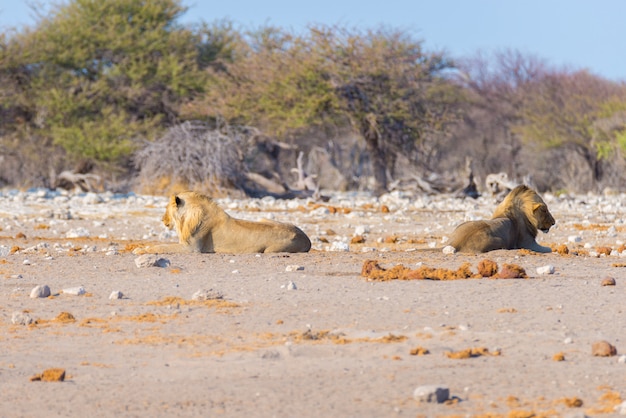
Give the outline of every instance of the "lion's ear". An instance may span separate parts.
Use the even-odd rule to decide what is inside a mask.
[[[534,212],[541,208],[543,205],[539,203],[535,203],[533,206],[533,212]]]
[[[184,203],[182,199],[181,199],[177,196],[175,196],[175,203],[177,207],[179,207]]]

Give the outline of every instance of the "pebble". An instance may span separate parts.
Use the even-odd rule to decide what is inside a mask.
[[[443,251],[444,254],[453,254],[457,251],[456,250],[453,246],[448,245],[444,247],[442,251]]]
[[[626,355],[620,355],[618,359],[618,363],[622,364],[626,364]]]
[[[33,323],[33,318],[28,314],[29,313],[16,311],[17,312],[13,312],[11,322],[16,325],[28,325],[32,323]]]
[[[136,265],[138,268],[153,267],[166,267],[170,265],[170,261],[164,258],[160,258],[156,255],[152,254],[145,254],[138,257],[134,260]]]
[[[573,235],[568,237],[568,242],[575,243],[581,242],[582,240],[583,239],[579,236],[577,235]]]
[[[297,287],[295,283],[291,281],[289,281],[287,287],[288,290],[297,290]]]
[[[37,286],[31,290],[30,297],[33,298],[45,298],[50,296],[51,294],[50,289],[48,285],[39,285]]]
[[[2,245],[1,247],[0,245],[0,257],[6,257],[8,256],[10,252],[10,248],[6,246]]]
[[[615,286],[616,284],[616,282],[614,278],[612,277],[606,277],[602,280],[601,285],[604,286]]]
[[[24,259],[22,263],[24,265],[30,265],[31,263],[29,259]]]
[[[413,397],[416,401],[420,402],[437,403],[443,403],[449,399],[449,388],[441,385],[427,385],[423,386],[420,386],[415,389],[413,393]]]
[[[304,270],[304,266],[296,265],[287,265],[285,269],[286,272],[300,271]]]
[[[83,286],[79,286],[79,287],[68,288],[62,290],[63,294],[71,295],[76,296],[84,295],[86,292],[85,288]]]
[[[122,299],[124,296],[122,292],[120,291],[114,291],[110,294],[109,299],[111,300]]]
[[[597,341],[592,344],[592,356],[608,357],[613,356],[617,354],[616,348],[607,341],[601,340],[603,341]]]
[[[551,265],[544,265],[546,266],[537,267],[536,272],[537,270],[537,274],[542,275],[549,275],[554,274],[555,270],[555,267]]]
[[[220,292],[216,290],[211,289],[207,289],[207,290],[202,289],[197,291],[192,295],[191,299],[197,301],[204,301],[209,300],[222,299],[224,295]]]

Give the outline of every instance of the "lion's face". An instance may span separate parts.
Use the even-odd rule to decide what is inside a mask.
[[[164,225],[169,229],[173,229],[175,225],[175,221],[179,203],[179,200],[177,196],[171,196],[170,200],[166,208],[166,210],[162,218]]]
[[[555,220],[552,215],[549,211],[547,206],[539,196],[535,194],[532,205],[530,213],[526,213],[529,219],[537,229],[545,233],[547,233],[551,227],[555,224]]]

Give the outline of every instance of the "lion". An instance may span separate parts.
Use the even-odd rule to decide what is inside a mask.
[[[546,253],[552,252],[551,248],[539,245],[535,240],[539,230],[545,233],[556,223],[547,206],[540,196],[526,185],[521,185],[514,188],[496,208],[491,220],[468,221],[461,224],[454,230],[449,245],[455,248],[456,252],[481,253],[499,249],[526,249],[537,252]]]
[[[256,222],[233,218],[222,209],[209,197],[192,191],[187,191],[171,196],[162,220],[167,228],[176,230],[180,242],[176,244],[163,244],[134,249],[136,254],[157,253],[233,253],[308,252],[311,247],[311,241],[305,233],[294,225],[266,220]]]

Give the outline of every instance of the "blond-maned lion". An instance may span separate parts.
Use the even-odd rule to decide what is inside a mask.
[[[535,240],[539,229],[545,233],[554,225],[555,221],[544,201],[535,191],[524,185],[520,185],[514,188],[497,207],[491,220],[470,221],[460,224],[453,233],[449,244],[458,252],[475,253],[481,253],[499,249],[525,249],[545,253],[551,252],[551,248],[539,245]]]
[[[231,217],[210,198],[204,195],[192,191],[188,191],[171,196],[162,219],[167,228],[176,230],[180,242],[176,244],[163,244],[136,249],[135,254],[156,253],[253,253],[276,252],[306,252],[311,249],[311,241],[305,233],[294,225],[266,220],[256,222],[238,219]]]

